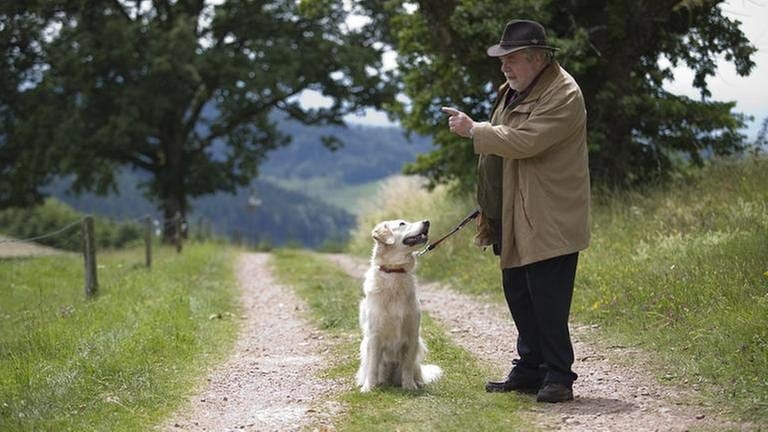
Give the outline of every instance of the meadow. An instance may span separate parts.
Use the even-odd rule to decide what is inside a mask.
[[[98,258],[100,291],[94,299],[86,300],[83,294],[83,261],[78,254],[0,261],[2,292],[0,299],[0,431],[124,431],[147,430],[179,405],[187,391],[201,379],[207,367],[218,362],[231,346],[236,335],[238,310],[233,268],[235,252],[219,245],[188,243],[181,255],[171,248],[155,247],[152,270],[144,268],[143,248],[99,252]]]
[[[234,267],[239,250],[217,244],[189,242],[181,255],[166,247],[156,247],[152,270],[144,267],[143,249],[137,246],[98,252],[100,293],[88,301],[83,295],[83,259],[73,252],[49,257],[0,260],[0,431],[63,430],[94,431],[148,430],[172,413],[205,375],[207,368],[225,359],[237,335],[239,310]],[[699,389],[707,404],[722,407],[730,417],[762,424],[768,420],[768,160],[759,158],[736,161],[718,161],[669,183],[632,192],[594,189],[592,245],[581,254],[573,307],[573,321],[596,326],[600,338],[610,344],[636,347],[646,354],[641,361],[665,384]],[[340,430],[530,430],[534,428],[521,413],[531,410],[531,400],[521,397],[500,398],[476,391],[490,374],[489,367],[453,343],[447,331],[425,314],[422,331],[431,352],[428,360],[444,367],[446,378],[416,395],[394,389],[360,395],[350,381],[357,367],[359,281],[328,265],[323,257],[309,250],[274,250],[272,263],[282,283],[292,286],[309,306],[309,320],[339,341],[332,354],[338,360],[325,373],[350,385],[340,397],[346,408],[342,417],[334,420]],[[347,251],[365,257],[370,251],[370,228],[382,218],[431,219],[433,239],[446,232],[474,208],[471,196],[451,194],[445,187],[426,192],[416,180],[399,177],[382,186],[373,203],[362,210]],[[419,278],[444,281],[457,290],[494,302],[503,302],[497,258],[472,245],[473,228],[471,224],[420,260]]]
[[[573,320],[599,326],[601,337],[612,343],[638,347],[648,354],[649,366],[660,380],[683,388],[694,387],[706,396],[708,404],[718,404],[735,418],[768,421],[768,160],[762,157],[736,161],[723,159],[665,184],[629,192],[594,188],[592,240],[590,247],[580,254],[572,315]],[[382,187],[378,200],[359,217],[358,228],[350,243],[350,252],[363,256],[369,253],[371,228],[380,220],[400,218],[412,220],[431,219],[433,239],[448,231],[474,207],[472,197],[452,195],[445,187],[427,193],[411,180],[399,179]],[[447,282],[456,289],[490,301],[503,302],[497,258],[471,244],[475,228],[471,224],[420,260],[420,277]]]

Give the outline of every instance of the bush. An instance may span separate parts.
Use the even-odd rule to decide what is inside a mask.
[[[60,232],[34,241],[38,243],[60,249],[74,251],[80,250],[82,246],[80,236],[81,227],[80,222],[84,216],[69,206],[53,198],[49,198],[42,205],[29,208],[11,208],[0,211],[0,232],[9,236],[21,239],[29,239]],[[97,248],[120,248],[125,246],[130,242],[141,239],[144,233],[139,223],[132,222],[118,222],[102,217],[95,217],[95,233]]]

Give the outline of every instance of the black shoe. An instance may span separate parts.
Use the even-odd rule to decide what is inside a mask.
[[[548,402],[553,403],[571,401],[574,399],[571,386],[557,383],[549,383],[539,390],[536,397],[537,402]]]
[[[524,375],[513,369],[505,381],[491,381],[487,382],[485,388],[487,392],[509,392],[513,391],[528,394],[537,394],[542,384],[543,380],[539,375]]]

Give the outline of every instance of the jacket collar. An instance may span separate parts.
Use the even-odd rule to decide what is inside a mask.
[[[535,78],[533,84],[532,82],[533,87],[524,99],[516,107],[530,103],[539,99],[544,90],[553,82],[560,68],[559,64],[553,59],[540,73],[540,75]],[[511,91],[507,82],[505,82],[499,89],[499,98],[497,102],[505,99],[508,92]],[[505,112],[507,109],[505,106]],[[494,111],[496,107],[494,106]]]
[[[560,68],[558,63],[553,59],[540,74],[528,95],[522,103],[527,103],[539,99],[542,94],[550,85],[555,79]]]

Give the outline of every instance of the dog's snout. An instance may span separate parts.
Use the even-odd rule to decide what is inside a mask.
[[[424,226],[428,227],[430,226],[430,222],[427,220],[425,220],[422,222]]]

